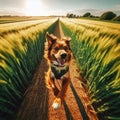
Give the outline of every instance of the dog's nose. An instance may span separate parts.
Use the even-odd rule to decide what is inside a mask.
[[[68,54],[64,53],[62,55],[61,53],[61,58],[64,59],[65,59],[67,55]]]

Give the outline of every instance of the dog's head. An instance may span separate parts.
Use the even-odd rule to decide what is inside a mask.
[[[57,37],[52,34],[46,33],[46,37],[48,49],[47,48],[48,52],[48,58],[50,61],[50,63],[56,66],[63,67],[68,65],[70,61],[71,57],[71,52],[69,43],[70,43],[71,38],[69,37],[63,37],[61,40],[57,38]]]

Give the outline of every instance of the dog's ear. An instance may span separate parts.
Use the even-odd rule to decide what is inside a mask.
[[[62,39],[66,42],[69,47],[70,47],[70,45],[71,37],[63,37]]]
[[[46,38],[48,42],[49,46],[55,43],[57,39],[57,37],[52,34],[50,34],[47,32],[46,34]]]
[[[62,39],[67,42],[69,43],[71,41],[71,37],[63,37]]]
[[[62,40],[64,40],[68,46],[70,50],[70,45],[71,37],[63,37]]]

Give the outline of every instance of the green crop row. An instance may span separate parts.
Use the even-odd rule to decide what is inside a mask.
[[[118,24],[110,23],[106,23],[102,22],[102,23],[96,21],[96,24],[94,21],[75,19],[61,19],[62,27],[65,34],[66,35],[71,37],[72,38],[71,45],[71,49],[81,71],[81,73],[84,77],[86,79],[88,92],[91,96],[91,103],[94,107],[97,113],[98,113],[98,117],[102,120],[119,120],[120,118],[120,108],[119,110],[120,102],[120,32],[119,34],[120,25]]]
[[[14,116],[15,113],[23,98],[24,93],[30,81],[31,80],[32,80],[33,75],[37,66],[41,60],[43,55],[44,46],[45,36],[46,31],[52,32],[53,31],[56,24],[55,19],[48,19],[50,20],[41,23],[36,26],[32,27],[31,27],[28,29],[21,29],[16,32],[12,32],[4,36],[1,36],[0,39],[0,120],[9,119]]]

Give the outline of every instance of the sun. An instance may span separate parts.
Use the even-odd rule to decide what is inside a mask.
[[[46,15],[45,6],[42,2],[41,0],[27,0],[26,3],[26,15],[31,16],[41,16]]]

